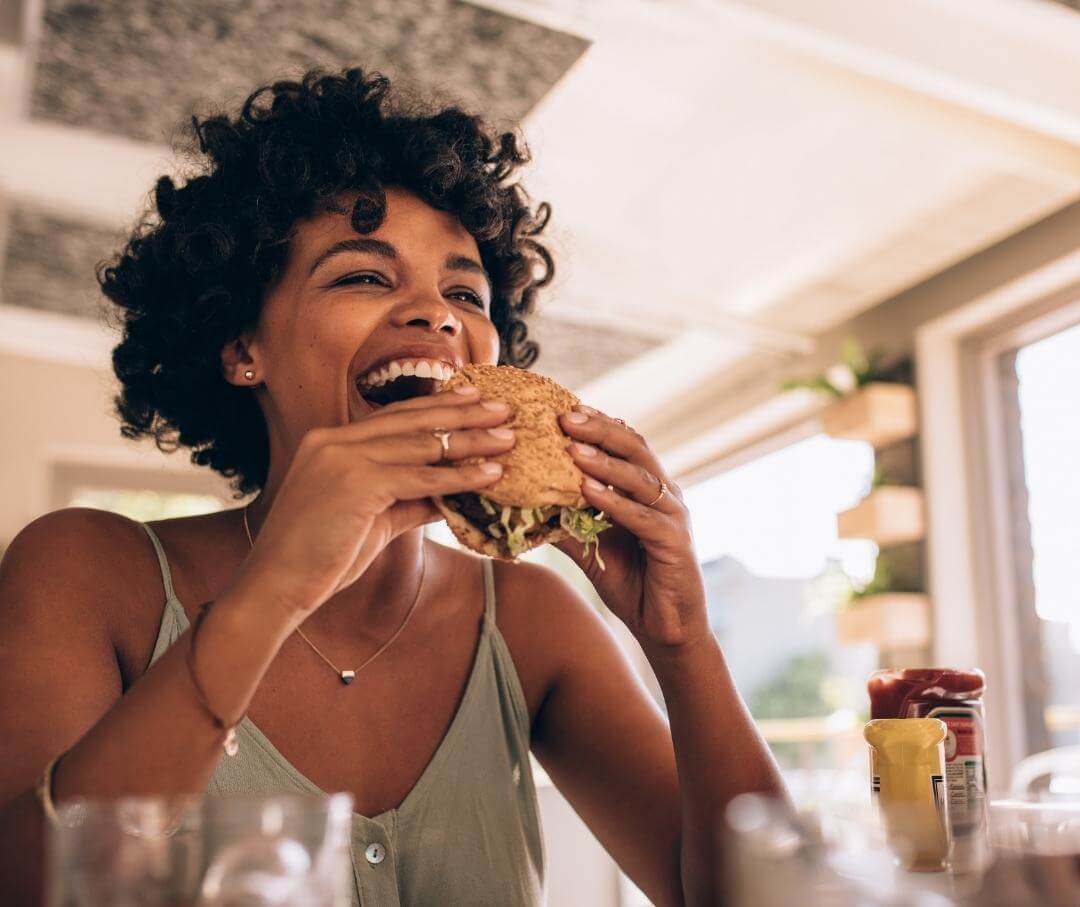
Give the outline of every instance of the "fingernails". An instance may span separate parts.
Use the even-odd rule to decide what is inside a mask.
[[[587,443],[574,442],[572,446],[581,455],[590,457],[596,455],[597,451],[597,448]]]
[[[501,440],[509,439],[514,437],[514,433],[512,429],[500,427],[495,428],[491,428],[487,430],[490,435]]]
[[[502,473],[502,465],[498,463],[487,462],[479,464],[479,471],[486,475],[496,475]]]
[[[501,401],[491,400],[485,400],[480,405],[484,408],[491,411],[504,411],[508,410],[507,404]]]
[[[575,424],[582,424],[588,421],[588,416],[582,413],[576,412],[572,412],[565,414],[565,419],[569,422]]]
[[[574,406],[574,410],[591,415],[598,415],[598,411],[588,406],[582,404],[578,404]]]
[[[598,481],[591,477],[586,477],[583,483],[584,487],[594,492],[599,492],[604,490],[605,486]]]
[[[473,385],[460,385],[452,389],[454,393],[467,396],[475,396],[478,392],[478,388]]]

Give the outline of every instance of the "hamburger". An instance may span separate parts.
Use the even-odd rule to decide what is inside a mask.
[[[495,456],[466,458],[461,463],[489,461],[503,464],[503,472],[498,481],[479,492],[433,497],[434,502],[459,542],[471,550],[497,559],[512,560],[531,548],[573,537],[584,544],[586,553],[592,547],[600,567],[598,534],[611,525],[598,510],[587,503],[580,490],[583,474],[565,448],[568,438],[559,425],[558,416],[580,402],[576,396],[549,378],[509,366],[467,364],[442,385],[445,391],[468,383],[477,387],[482,397],[502,399],[511,408],[507,425],[516,433],[516,443],[509,451]]]

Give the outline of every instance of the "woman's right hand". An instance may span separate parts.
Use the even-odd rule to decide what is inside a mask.
[[[349,425],[313,429],[304,436],[248,556],[233,583],[283,607],[287,618],[299,623],[333,595],[356,581],[389,542],[404,532],[440,517],[429,497],[479,490],[500,478],[501,466],[491,463],[463,465],[452,462],[461,458],[499,454],[513,447],[513,434],[499,426],[509,418],[510,410],[498,401],[481,401],[471,386],[463,393],[454,390],[392,403]],[[451,432],[446,454],[434,432],[441,429]]]

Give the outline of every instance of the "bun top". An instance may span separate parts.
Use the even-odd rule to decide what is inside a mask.
[[[492,501],[506,506],[535,507],[550,505],[585,507],[587,503],[579,491],[583,475],[565,448],[569,439],[559,425],[557,415],[570,411],[579,401],[576,396],[549,378],[510,366],[466,364],[444,386],[445,391],[468,383],[477,386],[481,397],[502,400],[510,407],[511,413],[506,425],[515,431],[516,442],[508,452],[494,456],[467,459],[460,462],[492,461],[502,463],[504,470],[500,480],[479,492]]]

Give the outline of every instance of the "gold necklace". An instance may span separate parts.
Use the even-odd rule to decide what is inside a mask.
[[[344,685],[348,685],[352,683],[357,673],[373,661],[395,641],[408,623],[420,600],[426,569],[426,548],[422,542],[422,568],[416,594],[408,612],[401,624],[392,636],[372,655],[356,668],[352,669],[340,669],[297,627],[296,632],[310,647],[339,677]],[[248,519],[248,513],[250,502],[242,510],[243,525],[250,548],[254,545]]]

